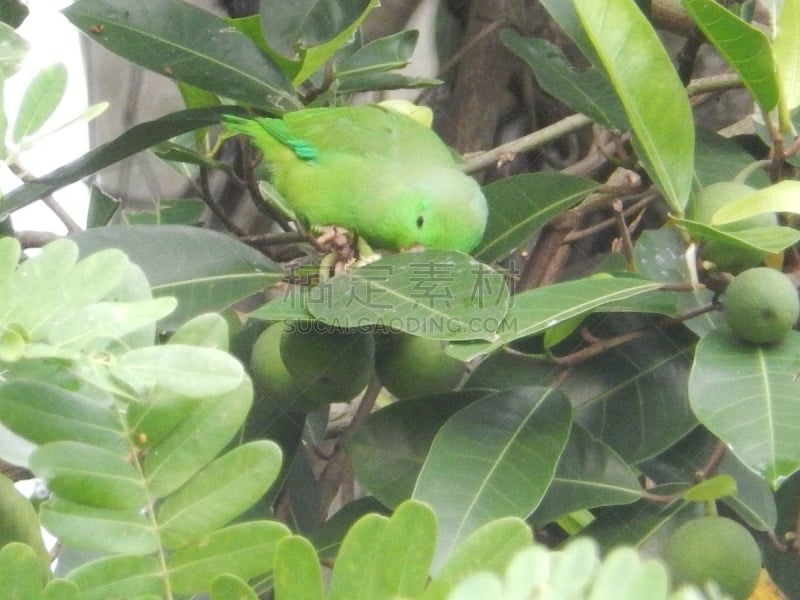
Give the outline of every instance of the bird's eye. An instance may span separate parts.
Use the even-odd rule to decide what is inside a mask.
[[[424,223],[424,216],[420,215],[419,215],[416,220],[416,226],[420,229],[423,227]]]

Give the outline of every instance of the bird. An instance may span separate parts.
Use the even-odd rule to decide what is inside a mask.
[[[262,155],[270,172],[270,183],[304,226],[315,228],[329,226],[341,227],[363,238],[372,248],[393,251],[424,249],[449,249],[468,253],[477,247],[483,236],[488,214],[487,202],[479,184],[459,168],[459,157],[427,124],[418,111],[398,110],[397,105],[364,104],[356,106],[306,108],[284,114],[281,118],[265,117],[247,118],[229,114],[221,116],[227,135],[243,134]]]

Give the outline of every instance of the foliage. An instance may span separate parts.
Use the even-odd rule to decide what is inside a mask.
[[[731,275],[706,259],[705,247],[755,251],[771,267],[794,272],[800,186],[786,166],[796,161],[800,0],[784,0],[770,34],[711,0],[683,0],[683,7],[756,102],[750,121],[764,149],[760,154],[695,124],[689,96],[719,82],[682,83],[649,18],[634,1],[543,0],[542,4],[590,64],[580,72],[555,45],[508,28],[498,34],[505,47],[524,61],[541,88],[614,139],[594,176],[541,171],[505,176],[483,186],[491,210],[487,230],[473,257],[448,249],[396,254],[342,268],[337,254],[319,252],[304,233],[289,226],[255,159],[233,168],[216,128],[222,114],[270,114],[349,102],[356,92],[429,87],[438,82],[400,73],[411,57],[418,35],[408,31],[365,42],[359,26],[378,5],[373,0],[261,2],[260,15],[224,20],[180,0],[122,3],[112,0],[78,0],[63,12],[88,37],[129,61],[175,80],[186,108],[133,128],[55,171],[4,193],[0,205],[2,217],[146,148],[206,184],[210,174],[242,181],[271,228],[254,232],[235,222],[206,189],[201,199],[228,233],[198,226],[199,202],[155,200],[151,215],[136,215],[95,187],[88,229],[26,254],[7,219],[0,240],[0,459],[29,470],[47,485],[47,499],[35,506],[0,479],[0,589],[7,598],[256,598],[273,590],[276,598],[686,598],[719,597],[714,590],[670,589],[668,573],[657,559],[670,532],[704,512],[723,512],[745,524],[761,543],[769,575],[789,594],[797,595],[797,552],[781,551],[768,537],[790,544],[797,513],[799,416],[795,396],[800,333],[793,331],[780,344],[757,346],[738,341],[720,316],[718,299]],[[330,398],[299,404],[315,381],[280,403],[251,381],[251,348],[268,323],[285,321],[320,332],[340,329],[376,337],[404,333],[442,341],[448,354],[469,364],[469,375],[454,391],[396,400],[373,377],[337,434]],[[35,77],[17,115],[0,114],[0,159],[20,173],[26,145],[48,142],[40,133],[63,95],[64,70],[56,64]],[[683,212],[702,187],[746,178],[755,190],[699,222]],[[18,69],[27,47],[13,29],[25,16],[23,5],[13,1],[0,19],[0,85]],[[330,510],[336,491],[346,487],[346,460],[368,495]],[[563,270],[559,252],[588,238],[600,252]],[[54,575],[38,534],[42,524],[62,546]],[[780,225],[742,229],[727,226],[763,213],[781,213]],[[308,378],[312,357],[294,353],[285,371]],[[531,528],[543,533],[556,550],[532,542]],[[327,586],[320,567],[335,557]]]

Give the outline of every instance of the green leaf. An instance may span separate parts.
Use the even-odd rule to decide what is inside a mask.
[[[67,70],[63,63],[55,63],[43,68],[30,82],[21,101],[17,115],[12,135],[13,142],[18,143],[24,138],[35,134],[51,116],[62,100],[67,84]]]
[[[34,451],[30,458],[30,468],[39,477],[45,480],[51,492],[71,502],[99,508],[120,509],[140,509],[148,503],[147,491],[137,469],[122,453],[112,452],[83,443],[71,441],[63,441],[45,444]]]
[[[418,30],[406,30],[373,41],[365,45],[352,54],[348,54],[334,61],[333,66],[334,76],[338,78],[358,74],[387,71],[405,67],[410,60],[416,46],[419,35]]]
[[[11,27],[16,28],[22,23],[29,14],[29,8],[19,0],[9,0],[0,6],[0,20],[3,24],[7,24]]]
[[[307,539],[296,535],[281,539],[278,543],[275,556],[274,579],[275,595],[278,600],[323,600],[324,594],[322,575],[316,552],[313,546]]]
[[[166,598],[166,590],[161,569],[155,557],[147,556],[121,556],[104,558],[90,562],[71,571],[66,577],[80,588],[83,600],[107,600],[111,598],[147,598],[151,596],[158,598]]]
[[[753,163],[753,156],[749,153],[734,139],[726,138],[710,130],[698,128],[696,132],[695,163],[695,177],[698,187],[704,187],[712,183],[723,181],[732,181],[744,169]],[[757,170],[749,176],[747,182],[759,188],[769,185],[769,176],[762,170]]]
[[[280,470],[281,462],[281,449],[272,441],[260,440],[242,445],[217,459],[200,472],[175,493],[164,500],[157,513],[163,543],[169,548],[178,548],[199,538],[226,524],[250,507],[263,496],[275,480]]]
[[[13,27],[3,22],[0,22],[0,45],[4,49],[0,57],[0,81],[14,74],[18,69],[28,52],[29,46],[28,42],[15,31]]]
[[[258,600],[258,596],[248,584],[240,578],[232,575],[222,575],[215,579],[211,587],[211,600]]]
[[[46,586],[41,600],[82,600],[82,596],[79,588],[71,581],[64,579],[56,579],[50,581]]]
[[[532,533],[529,527],[523,520],[513,517],[506,517],[490,521],[470,534],[454,551],[444,565],[434,576],[433,580],[422,596],[422,600],[443,600],[452,589],[462,580],[476,572],[485,571],[499,575],[504,572],[515,555],[524,548],[529,547],[532,541]]]
[[[737,491],[737,487],[736,480],[729,475],[723,474],[719,474],[696,484],[684,492],[683,499],[690,501],[711,501],[720,499],[729,496],[735,495]]]
[[[526,62],[533,71],[539,85],[545,92],[558,99],[577,112],[584,113],[596,121],[611,129],[624,130],[629,129],[624,110],[607,77],[601,72],[594,68],[581,72],[574,69],[559,47],[544,39],[524,37],[515,31],[508,29],[501,32],[500,39],[503,44]]]
[[[792,331],[782,343],[771,346],[756,346],[737,342],[729,331],[719,330],[706,335],[698,344],[689,382],[689,395],[692,408],[700,422],[726,443],[733,453],[775,487],[780,480],[800,469],[800,437],[795,426],[795,375],[797,371],[797,357],[800,350],[800,333]]]
[[[771,489],[765,480],[745,465],[732,453],[726,452],[719,466],[718,473],[731,477],[736,482],[736,495],[721,498],[722,502],[739,515],[751,528],[761,531],[769,531],[775,528],[777,516],[774,497]],[[689,486],[695,482],[697,472],[706,466],[718,450],[719,440],[703,427],[699,427],[661,455],[640,465],[643,473],[654,480],[682,482]]]
[[[604,3],[591,0],[576,0],[575,9],[623,106],[633,132],[638,157],[674,212],[681,214],[688,198],[692,183],[692,172],[694,156],[694,137],[693,118],[686,94],[663,45],[644,15],[632,0],[610,0]]]
[[[73,238],[84,256],[106,248],[121,248],[146,274],[155,296],[173,296],[179,300],[178,309],[160,324],[163,328],[173,328],[199,314],[220,311],[280,280],[283,274],[279,266],[261,253],[231,237],[202,228],[179,226],[109,226],[80,233]],[[163,256],[169,256],[171,260],[165,261]]]
[[[778,253],[800,241],[800,232],[790,227],[779,226],[759,227],[729,232],[691,220],[674,218],[674,223],[684,229],[695,239],[719,242],[729,246],[760,251],[766,253]]]
[[[244,369],[240,362],[226,352],[210,348],[195,346],[172,344],[134,349],[122,355],[110,368],[112,375],[138,391],[140,395],[145,396],[154,388],[159,387],[179,395],[191,398],[201,398],[223,394],[233,390],[240,386],[245,376]]]
[[[37,513],[31,502],[16,489],[12,481],[3,475],[0,475],[0,549],[14,542],[18,542],[33,550],[38,560],[40,577],[46,578],[49,574],[50,558],[43,541]],[[0,574],[4,570],[0,568]]]
[[[664,227],[657,230],[649,229],[642,232],[634,248],[634,261],[637,273],[649,279],[666,283],[691,282],[691,275],[687,258],[687,245],[685,239],[676,228]],[[713,291],[703,288],[690,291],[660,291],[659,295],[670,296],[674,299],[678,313],[683,313],[711,304],[713,297]],[[683,322],[695,335],[702,335],[722,324],[722,314],[718,311],[710,311]]]
[[[25,544],[18,542],[11,542],[0,548],[0,596],[6,600],[33,600],[41,597],[43,586],[43,580],[39,560],[34,550]]]
[[[766,567],[772,580],[776,583],[787,598],[796,598],[800,592],[800,581],[797,577],[797,573],[800,568],[800,556],[795,552],[787,551],[770,542],[762,545]],[[775,494],[775,499],[778,510],[778,520],[774,532],[777,539],[787,541],[795,539],[797,523],[797,504],[800,497],[800,472],[783,481]]]
[[[168,404],[146,407],[142,410],[133,405],[128,411],[129,425],[134,439],[143,440],[147,453],[143,461],[142,468],[150,492],[157,496],[166,496],[180,487],[205,466],[226,446],[240,429],[252,404],[252,388],[247,380],[236,389],[221,396],[204,398],[198,402],[186,403],[176,408],[174,400]]]
[[[113,140],[91,150],[79,158],[39,178],[23,184],[5,195],[0,202],[0,218],[4,218],[9,214],[64,187],[132,155],[147,149],[160,142],[170,139],[188,131],[211,125],[218,124],[222,113],[245,114],[243,110],[232,106],[184,110],[132,127]]]
[[[527,517],[537,507],[553,479],[558,461],[566,445],[571,423],[571,408],[565,396],[557,390],[530,387],[508,390],[472,403],[452,416],[438,432],[418,478],[412,498],[431,505],[439,519],[439,534],[435,565],[440,568],[456,546],[472,532],[492,519],[508,516]]]
[[[337,37],[337,35],[359,20],[372,3],[372,0],[346,0],[342,1],[324,0],[297,0],[288,5],[280,0],[263,0],[260,5],[261,19],[264,36],[272,48],[287,58],[296,58],[301,50],[319,46]]]
[[[347,449],[359,482],[384,505],[392,508],[411,497],[417,477],[436,434],[448,418],[472,402],[492,394],[483,390],[467,390],[447,394],[406,400],[392,403],[369,416],[347,441]]]
[[[394,254],[362,267],[350,270],[321,284],[319,292],[309,299],[308,307],[312,315],[331,325],[350,328],[378,325],[425,337],[440,339],[491,339],[506,311],[509,292],[502,276],[483,264],[460,252],[440,250],[429,250],[424,252]]]
[[[689,332],[678,328],[658,329],[644,317],[616,315],[614,319],[603,319],[602,327],[592,328],[592,333],[600,338],[611,338],[642,327],[652,328],[649,334],[574,366],[560,388],[570,399],[575,407],[576,420],[594,436],[610,446],[628,463],[636,463],[658,454],[675,443],[695,427],[697,422],[689,405],[687,382],[696,338]]]
[[[401,73],[379,73],[366,73],[343,76],[337,80],[336,93],[340,95],[371,91],[393,90],[400,89],[418,89],[436,86],[442,84],[441,80],[423,77],[408,76]],[[326,101],[330,100],[330,95],[322,95],[314,104],[319,105],[319,99]]]
[[[374,570],[365,582],[364,598],[417,598],[422,594],[426,586],[436,543],[436,516],[430,507],[418,502],[406,501],[397,508],[386,526],[379,544],[373,550]]]
[[[191,4],[177,0],[166,0],[156,3],[128,3],[117,0],[80,0],[63,10],[66,17],[91,38],[113,52],[143,67],[216,94],[249,104],[277,109],[300,108],[292,84],[275,63],[261,52],[248,38],[229,26],[224,20]]]
[[[170,338],[168,344],[175,344],[199,346],[225,351],[229,349],[229,331],[228,322],[219,313],[204,313],[183,324]]]
[[[199,594],[211,588],[213,580],[224,574],[234,575],[246,580],[268,573],[272,570],[277,547],[281,540],[290,535],[289,529],[281,523],[266,521],[251,521],[238,524],[216,531],[205,538],[178,550],[171,555],[168,560],[170,587],[174,592],[181,594]]]
[[[540,333],[568,319],[587,314],[609,304],[657,289],[661,284],[636,278],[616,278],[608,276],[588,278],[549,285],[523,292],[514,296],[512,303],[497,331],[496,340],[489,342],[468,342],[448,345],[447,353],[466,361],[490,353],[515,340]]]
[[[800,50],[796,42],[800,37],[800,2],[796,0],[784,0],[777,18],[775,35],[771,45],[775,64],[777,69],[777,78],[781,93],[789,111],[800,105]]]
[[[388,525],[389,519],[383,516],[375,514],[368,514],[361,518],[351,527],[343,541],[336,559],[336,564],[332,575],[328,592],[327,600],[369,600],[364,594],[370,577],[376,567],[376,560],[373,551],[378,545]]]
[[[781,212],[800,214],[800,181],[784,180],[758,190],[747,196],[727,204],[714,213],[711,220],[711,225],[718,226],[737,221],[762,213]]]
[[[669,591],[669,577],[664,564],[654,559],[641,559],[633,548],[617,548],[610,552],[597,571],[591,596],[592,600],[639,600],[646,597],[655,600],[665,599]]]
[[[162,225],[186,225],[193,226],[198,224],[206,207],[202,202],[194,200],[180,199],[176,200],[159,200],[154,211],[124,212],[124,219],[126,223],[137,225],[151,225],[155,224]]]
[[[620,456],[604,443],[592,437],[586,429],[576,423],[573,423],[567,444],[559,460],[555,475],[541,503],[534,512],[532,517],[535,523],[543,525],[569,513],[600,506],[624,504],[634,502],[641,497],[641,487],[637,479],[638,473],[625,463]]]
[[[87,443],[115,452],[123,451],[128,446],[116,414],[111,409],[103,409],[94,401],[86,397],[42,382],[18,380],[0,384],[0,422],[14,433],[36,444],[67,440]]]
[[[87,218],[87,228],[101,227],[109,224],[111,220],[117,212],[121,205],[119,200],[107,194],[97,186],[91,186],[89,204]]]
[[[160,546],[157,532],[154,528],[152,521],[142,514],[141,508],[121,510],[89,507],[82,504],[76,504],[57,497],[52,497],[42,506],[40,515],[42,526],[65,544],[108,553],[131,554],[141,555],[155,552]]]
[[[475,258],[487,263],[504,258],[516,248],[526,242],[534,232],[555,216],[576,204],[597,187],[597,183],[589,179],[554,173],[531,173],[499,179],[483,188],[489,207],[489,217],[482,242],[475,252]]]
[[[699,28],[741,78],[743,82],[760,106],[767,111],[776,107],[779,99],[779,90],[774,60],[769,38],[759,29],[747,23],[724,7],[711,0],[683,0],[683,4]]]

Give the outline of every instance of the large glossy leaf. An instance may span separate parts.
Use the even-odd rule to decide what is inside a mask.
[[[604,126],[620,130],[626,130],[628,125],[624,110],[607,77],[594,67],[581,72],[573,68],[559,47],[544,39],[525,37],[510,29],[502,31],[500,38],[503,44],[525,61],[532,69],[540,87],[549,94],[558,99],[577,112],[583,113]]]
[[[800,232],[793,228],[782,226],[759,227],[729,232],[699,222],[675,218],[674,222],[689,233],[695,239],[719,242],[729,246],[759,251],[766,253],[778,253],[800,241]]]
[[[262,25],[265,37],[271,47],[286,57],[293,58],[302,50],[320,45],[331,40],[357,20],[371,4],[371,0],[297,0],[288,5],[280,0],[264,0],[260,5]]]
[[[504,258],[512,251],[529,239],[532,234],[549,220],[580,201],[597,186],[596,182],[585,178],[555,173],[530,173],[501,179],[484,187],[484,191],[489,207],[489,217],[483,239],[475,254],[475,258],[487,263]]]
[[[217,459],[200,472],[185,485],[161,504],[157,513],[163,543],[169,547],[176,548],[214,531],[238,516],[262,497],[278,476],[281,464],[281,452],[277,444],[266,440],[259,440],[242,445]]]
[[[0,41],[4,50],[2,56],[0,56],[0,71],[2,71],[4,79],[10,76],[16,72],[27,53],[29,48],[28,42],[15,31],[13,27],[5,23],[0,23]]]
[[[623,105],[634,136],[637,156],[672,208],[678,214],[682,213],[691,188],[694,147],[694,130],[691,109],[683,87],[662,44],[652,27],[633,0],[610,0],[602,3],[592,0],[575,0],[575,8],[602,65]]]
[[[224,20],[189,3],[176,0],[166,0],[155,3],[130,3],[123,0],[80,0],[63,10],[68,19],[93,39],[115,53],[132,62],[151,70],[202,89],[249,104],[280,109],[296,108],[300,106],[290,82],[274,62],[266,56],[245,36],[228,26]]]
[[[529,527],[523,520],[513,517],[506,517],[491,521],[474,531],[455,549],[446,562],[438,571],[422,596],[422,600],[444,600],[452,589],[462,580],[476,572],[484,571],[502,575],[516,553],[531,545],[532,533]]]
[[[219,311],[279,280],[283,275],[279,266],[259,252],[228,236],[205,229],[182,226],[143,225],[139,226],[111,226],[90,230],[73,236],[84,257],[105,248],[120,248],[145,271],[156,296],[174,296],[179,300],[178,310],[161,323],[163,327],[174,327],[199,314],[211,311]]]
[[[666,505],[643,500],[632,504],[601,508],[593,511],[596,519],[581,531],[581,535],[593,538],[604,551],[620,545],[630,545],[653,555],[659,555],[661,547],[668,537],[683,523],[691,519],[702,515],[702,504],[677,500]],[[666,495],[681,492],[686,486],[663,486],[649,489],[652,493]]]
[[[697,128],[696,133],[695,162],[694,178],[700,188],[716,182],[733,180],[742,170],[751,165],[755,158],[733,139],[726,138],[709,129]],[[769,178],[764,170],[756,170],[748,177],[747,182],[756,187],[764,187],[769,184]]]
[[[683,4],[700,29],[720,53],[737,72],[745,85],[763,109],[769,111],[777,105],[779,97],[779,90],[776,74],[776,68],[769,39],[763,31],[747,23],[714,0],[683,0]]]
[[[641,497],[641,491],[636,472],[622,460],[620,456],[605,444],[594,438],[581,425],[573,424],[567,444],[559,461],[555,476],[541,503],[532,516],[535,523],[543,525],[560,517],[579,510],[610,505],[633,503]]]
[[[796,0],[784,0],[778,15],[775,34],[772,44],[772,49],[781,93],[785,101],[787,110],[791,110],[800,105],[800,49],[796,41],[800,36],[800,2]]]
[[[663,330],[653,326],[644,318],[617,316],[606,321],[592,332],[599,337],[612,337],[639,327],[652,326],[652,332],[648,335],[612,349],[571,369],[561,388],[569,397],[575,409],[576,418],[590,433],[610,446],[628,463],[635,463],[659,453],[679,440],[696,426],[696,420],[690,408],[686,389],[691,358],[695,342],[694,336],[678,328]]]
[[[491,395],[490,391],[470,390],[435,396],[411,399],[393,403],[372,414],[353,434],[347,441],[347,448],[358,480],[373,496],[385,505],[392,508],[411,497],[417,477],[436,434],[449,417],[472,402]]]
[[[800,182],[793,180],[784,180],[774,184],[755,191],[747,196],[727,204],[714,213],[711,220],[711,224],[717,226],[741,220],[758,214],[776,212],[782,212],[800,214]]]
[[[491,339],[506,312],[509,294],[503,276],[459,251],[428,250],[420,253],[403,253],[391,255],[365,266],[350,270],[323,283],[308,301],[308,308],[312,315],[332,325],[351,328],[377,325],[407,332],[419,336],[441,339]]]
[[[19,108],[12,135],[13,142],[18,143],[23,139],[36,133],[52,115],[62,99],[66,89],[67,79],[67,68],[61,63],[55,63],[42,69],[31,81],[24,95]]]
[[[375,40],[365,45],[352,54],[346,54],[333,62],[335,76],[340,77],[373,72],[381,72],[401,68],[407,65],[416,46],[419,32],[415,30],[407,30]]]
[[[290,535],[289,528],[278,522],[256,521],[237,524],[217,531],[200,541],[178,550],[170,556],[168,562],[170,586],[177,593],[186,594],[201,593],[211,588],[212,581],[221,574],[233,574],[246,580],[271,572],[278,542]]]
[[[782,479],[800,469],[800,436],[798,432],[800,414],[796,399],[796,358],[800,349],[800,333],[792,331],[782,343],[770,346],[755,346],[736,341],[729,330],[718,330],[705,336],[698,344],[688,388],[691,405],[700,422],[726,443],[731,450],[747,465],[761,474],[774,486]]]
[[[772,580],[779,586],[786,598],[800,598],[800,581],[797,576],[800,566],[800,555],[790,549],[781,549],[769,539],[762,544],[766,567]],[[800,472],[783,481],[775,495],[775,499],[778,510],[778,520],[775,530],[776,538],[783,542],[793,542],[796,538],[798,501],[800,501]]]
[[[736,489],[734,494],[720,498],[721,502],[737,513],[749,526],[757,530],[766,531],[774,529],[777,517],[774,497],[770,488],[764,479],[747,467],[733,453],[727,452],[718,467],[717,473],[731,478],[735,483]],[[688,436],[660,455],[640,465],[641,470],[652,480],[662,483],[671,482],[684,482],[688,488],[696,483],[696,474],[708,464],[713,452],[717,451],[718,440],[703,427],[698,427]]]
[[[656,230],[649,229],[642,232],[634,248],[634,260],[638,274],[650,279],[667,283],[691,283],[686,242],[677,229],[667,227]],[[713,292],[703,287],[692,291],[670,292],[665,291],[660,293],[672,296],[677,304],[679,314],[710,304],[713,297]],[[697,335],[702,335],[722,324],[722,317],[719,311],[711,311],[685,321],[685,325]]]
[[[464,360],[470,360],[479,356],[490,353],[515,340],[540,333],[562,322],[575,317],[585,315],[606,305],[657,289],[661,284],[642,279],[601,276],[554,284],[526,291],[515,295],[503,321],[499,326],[495,340],[488,342],[470,342],[450,344],[447,349],[447,353]]]
[[[557,390],[530,387],[508,390],[474,402],[452,416],[438,432],[418,478],[412,498],[432,505],[439,520],[439,533],[435,565],[440,568],[456,546],[475,530],[493,519],[509,516],[527,517],[539,504],[554,476],[557,464],[566,444],[571,424],[571,409],[565,396]]]
[[[184,110],[132,127],[113,140],[91,150],[79,158],[43,176],[26,183],[7,193],[0,201],[0,219],[5,216],[65,186],[75,182],[119,161],[186,132],[219,123],[221,113],[245,114],[241,109],[231,106]]]

